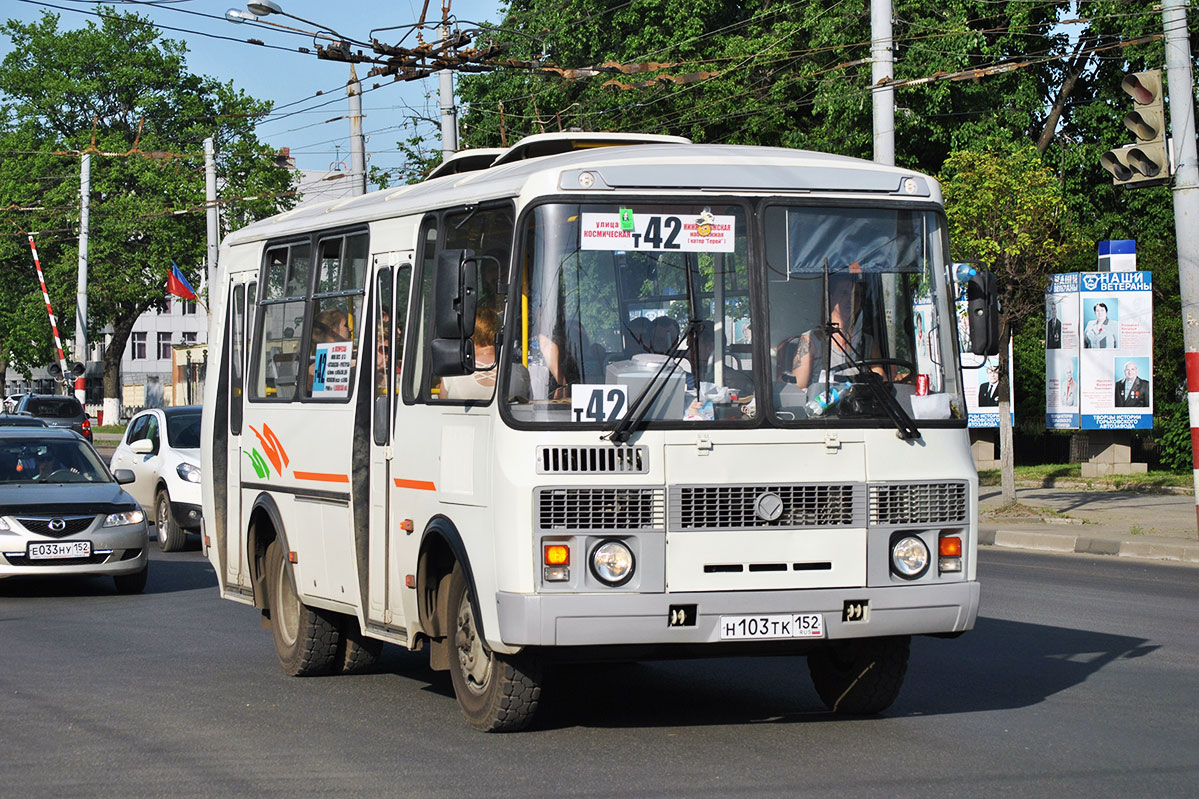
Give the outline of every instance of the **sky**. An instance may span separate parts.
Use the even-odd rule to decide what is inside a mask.
[[[233,24],[224,17],[227,9],[246,10],[245,0],[158,0],[151,2],[108,0],[118,10],[133,11],[163,27],[162,35],[187,43],[187,67],[193,72],[230,82],[255,98],[274,101],[278,113],[258,124],[257,135],[277,150],[287,146],[301,170],[349,170],[349,120],[345,117],[348,107],[344,86],[349,77],[349,65],[299,53],[296,48],[312,46],[314,37],[251,23]],[[364,91],[362,102],[368,167],[397,168],[405,163],[395,143],[411,134],[411,117],[439,118],[437,77],[409,82],[365,78],[370,65],[356,66]],[[276,0],[285,12],[337,31],[350,39],[370,41],[372,29],[411,24],[419,18],[423,0],[345,0],[337,4],[321,0]],[[32,23],[46,10],[59,15],[59,29],[73,29],[101,21],[94,14],[98,4],[82,0],[4,0],[3,18]],[[500,0],[452,0],[451,14],[461,20],[501,22]],[[316,28],[293,19],[272,15],[264,19],[312,32]],[[396,44],[405,31],[378,31],[374,38]],[[427,18],[440,19],[441,0],[430,0]],[[11,40],[0,36],[0,58],[11,49]],[[249,44],[249,37],[288,51]],[[416,44],[411,34],[404,45]]]

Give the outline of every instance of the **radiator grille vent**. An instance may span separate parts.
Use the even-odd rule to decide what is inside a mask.
[[[609,446],[542,446],[537,449],[537,473],[542,474],[604,474],[608,473],[629,474],[643,474],[648,472],[648,448],[644,446]]]
[[[80,533],[88,529],[96,519],[96,515],[86,516],[40,517],[18,517],[17,521],[26,529],[35,534],[57,538],[61,538]],[[62,529],[54,529],[60,525],[62,525]]]
[[[535,503],[538,526],[541,531],[572,530],[663,530],[665,519],[663,490],[654,488],[567,488],[548,487],[537,489]]]
[[[968,493],[966,483],[871,484],[869,488],[869,514],[871,525],[899,525],[963,523],[967,521]]]
[[[859,484],[793,484],[779,485],[676,486],[671,492],[671,530],[719,530],[732,529],[864,526],[865,515],[863,485]],[[772,504],[779,515],[773,519]]]

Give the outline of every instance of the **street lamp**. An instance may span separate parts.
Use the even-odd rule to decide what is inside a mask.
[[[248,3],[246,12],[231,8],[226,13],[226,20],[239,24],[248,21],[257,21],[263,24],[293,29],[270,22],[262,22],[260,18],[275,14],[293,19],[318,29],[314,36],[329,39],[334,43],[329,46],[349,58],[349,39],[331,28],[286,12],[273,0],[256,0]],[[351,164],[353,177],[352,188],[353,195],[366,194],[365,142],[362,127],[361,87],[351,60],[351,76],[347,84],[347,93],[349,100],[349,115],[351,126]]]

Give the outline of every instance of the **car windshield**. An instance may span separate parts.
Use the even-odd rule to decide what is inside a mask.
[[[173,449],[198,449],[200,445],[200,433],[201,413],[171,414],[167,420],[168,445]]]
[[[82,414],[82,408],[77,399],[66,397],[59,398],[41,398],[31,399],[27,404],[25,410],[35,416],[50,418],[73,418]]]
[[[0,439],[0,483],[16,484],[27,483],[68,483],[79,482],[102,483],[112,481],[109,473],[92,449],[85,442],[66,439],[41,440],[26,438],[22,439]]]

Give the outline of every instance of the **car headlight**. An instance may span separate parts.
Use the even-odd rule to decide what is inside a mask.
[[[624,584],[631,578],[635,566],[633,553],[625,543],[615,540],[610,540],[601,543],[593,549],[590,560],[593,574],[600,580],[609,585],[616,586]]]
[[[180,463],[177,467],[176,471],[180,478],[188,482],[197,483],[201,483],[201,472],[200,468],[188,463]]]
[[[102,526],[109,527],[138,524],[143,523],[145,516],[141,510],[130,510],[109,514],[106,518]]]
[[[892,569],[898,576],[908,579],[915,579],[921,576],[927,571],[930,561],[930,554],[929,549],[922,539],[916,536],[905,536],[894,542],[891,552],[891,561]]]

